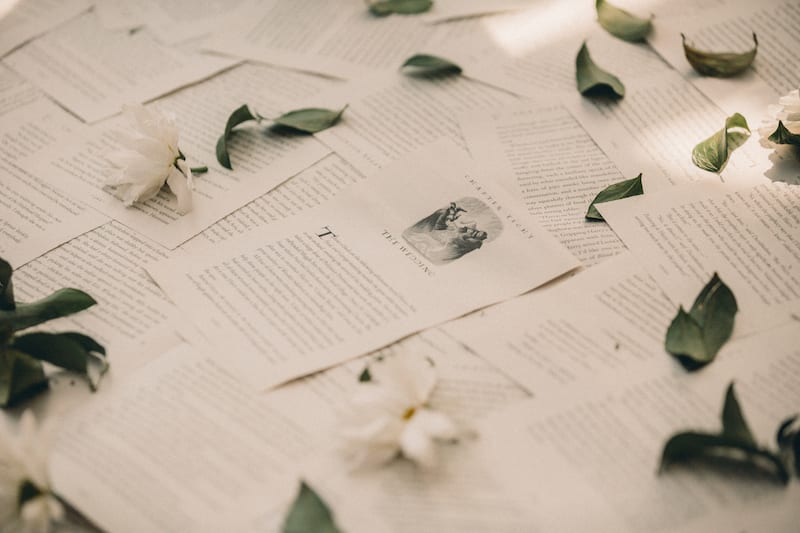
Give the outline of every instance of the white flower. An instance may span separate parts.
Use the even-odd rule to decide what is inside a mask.
[[[22,532],[29,533],[49,531],[51,522],[60,520],[63,515],[63,508],[50,491],[47,473],[47,459],[50,441],[48,429],[38,430],[35,418],[31,411],[26,411],[20,419],[18,427],[14,432],[6,416],[0,416],[0,533]],[[26,484],[30,490],[25,501],[20,503],[21,489]]]
[[[762,139],[762,144],[768,146],[778,146],[767,139],[777,129],[778,121],[782,121],[783,125],[790,131],[794,133],[800,133],[800,90],[794,90],[785,95],[780,98],[778,105],[772,105],[768,106],[768,111],[770,118],[762,122],[762,126],[758,130]]]
[[[427,404],[436,384],[437,376],[432,364],[424,357],[412,354],[390,356],[369,366],[369,372],[372,380],[359,384],[359,389],[352,402],[352,411],[341,432],[346,450],[358,465],[377,465],[391,460],[399,453],[422,466],[432,466],[435,462],[435,440],[454,439],[457,435],[457,429],[454,423],[445,415],[429,408]]]
[[[191,210],[192,204],[191,190],[193,186],[190,168],[178,147],[179,132],[173,117],[161,113],[153,109],[137,105],[124,107],[125,113],[130,117],[135,131],[135,135],[120,135],[121,139],[126,145],[125,149],[108,155],[108,159],[120,171],[108,179],[107,184],[115,187],[125,205],[129,206],[136,202],[144,202],[156,196],[166,182],[177,199],[177,211],[182,215]]]

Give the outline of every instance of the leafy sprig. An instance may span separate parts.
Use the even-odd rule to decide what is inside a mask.
[[[36,326],[53,319],[71,315],[97,304],[93,298],[81,290],[70,288],[61,289],[46,297],[31,303],[16,302],[14,297],[11,265],[0,258],[0,406],[7,407],[49,387],[42,361],[85,376],[92,391],[96,390],[98,381],[90,375],[90,369],[94,363],[100,364],[99,378],[108,368],[105,348],[90,337],[76,332],[53,333],[45,332],[32,332],[19,335],[20,331]]]
[[[745,419],[736,396],[733,383],[728,386],[721,415],[722,431],[716,434],[692,431],[678,433],[669,438],[663,449],[660,468],[662,472],[675,464],[689,461],[712,462],[718,465],[721,460],[740,465],[745,465],[768,473],[784,484],[788,483],[789,473],[784,462],[779,455],[758,445]]]
[[[281,127],[290,131],[313,134],[333,126],[341,117],[347,107],[346,104],[342,109],[337,111],[319,108],[306,108],[290,111],[272,120],[273,125],[279,127],[274,130],[278,132]],[[234,128],[248,121],[255,121],[259,123],[271,120],[255,112],[246,103],[232,112],[226,123],[224,132],[217,141],[216,152],[217,159],[222,166],[228,169],[232,169],[228,148],[228,143],[234,133]]]

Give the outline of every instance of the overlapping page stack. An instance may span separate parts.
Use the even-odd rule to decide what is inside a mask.
[[[58,377],[37,410],[61,424],[50,462],[53,489],[95,526],[108,531],[279,531],[303,479],[325,500],[342,532],[654,531],[796,531],[800,520],[800,484],[795,478],[785,487],[735,469],[693,468],[657,472],[664,442],[677,431],[717,428],[724,390],[733,383],[757,441],[770,445],[780,421],[800,412],[800,156],[767,146],[758,130],[771,116],[766,108],[800,85],[800,9],[796,1],[618,2],[640,14],[655,13],[647,42],[626,43],[600,28],[592,0],[436,0],[424,15],[375,17],[362,0],[244,0],[233,2],[22,0],[0,18],[0,256],[13,265],[15,298],[29,302],[68,285],[89,292],[99,305],[52,323],[53,330],[86,332],[107,347],[111,369],[94,396]],[[439,379],[429,404],[457,421],[459,441],[438,445],[438,464],[426,470],[401,457],[379,468],[353,469],[343,458],[339,436],[342,421],[370,363],[422,354],[434,365]],[[152,199],[126,207],[108,184],[111,153],[123,146],[130,126],[122,109],[137,104],[176,116],[182,155],[208,171],[194,176],[193,209],[179,214],[177,198],[165,187]],[[709,366],[689,373],[665,349],[665,335],[680,306],[687,310],[714,272],[729,286],[739,304],[732,336]],[[232,111],[245,103],[267,118],[305,107],[346,108],[338,124],[314,135],[291,133],[260,123],[238,128],[228,147],[233,170],[219,162],[217,142]],[[759,52],[752,69],[732,79],[697,75],[683,57],[682,31],[700,48],[743,50],[757,32]],[[735,111],[746,115],[752,132],[717,174],[692,163],[692,147],[721,128]],[[584,97],[575,89],[575,56],[584,41],[597,62],[626,82],[624,99]],[[598,191],[641,173],[644,194],[597,205],[606,222],[584,218]],[[397,68],[416,53],[436,54],[460,65],[462,74],[410,74]]]

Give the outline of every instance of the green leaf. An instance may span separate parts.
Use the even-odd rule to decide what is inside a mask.
[[[34,359],[23,353],[10,349],[6,349],[0,353],[0,407],[8,407],[42,391],[48,387],[48,381],[40,361]]]
[[[323,500],[302,480],[300,490],[283,524],[282,533],[341,533],[335,524],[330,510]]]
[[[383,0],[370,3],[369,8],[370,12],[376,16],[387,16],[391,14],[416,14],[426,12],[433,6],[433,0]]]
[[[726,119],[725,127],[694,147],[692,153],[692,162],[701,169],[713,172],[720,172],[727,161],[730,154],[744,142],[751,132],[745,119],[740,113],[735,113]]]
[[[15,307],[12,278],[13,269],[8,262],[0,258],[0,310],[5,311],[13,311]]]
[[[643,194],[642,176],[641,172],[637,177],[610,185],[598,193],[593,200],[590,205],[585,216],[586,219],[603,221],[604,219],[600,212],[596,209],[596,204],[626,198]]]
[[[358,381],[362,383],[372,381],[372,377],[369,368],[369,366],[366,366],[360,374],[359,373]]]
[[[650,19],[643,19],[635,16],[629,12],[613,5],[603,0],[596,0],[596,8],[598,21],[603,28],[611,34],[626,41],[633,42],[643,41],[652,29],[652,15]]]
[[[460,66],[446,59],[437,56],[425,54],[417,54],[407,59],[400,68],[412,67],[414,72],[429,74],[461,74],[462,70]]]
[[[97,303],[93,298],[83,291],[72,288],[63,288],[44,298],[35,302],[27,304],[23,303],[18,303],[15,311],[0,311],[0,328],[4,325],[10,326],[14,332],[34,326],[50,320],[70,315],[91,307]]]
[[[235,127],[245,122],[252,120],[260,121],[262,118],[256,113],[254,114],[246,104],[244,104],[232,112],[227,121],[223,135],[219,139],[216,146],[216,153],[217,159],[222,166],[232,170],[227,144]]]
[[[795,472],[800,477],[800,428],[796,429],[793,427],[800,416],[796,415],[785,420],[780,426],[777,432],[776,438],[778,445],[784,456],[787,463],[793,463]]]
[[[734,320],[738,307],[735,297],[730,290],[715,273],[698,296],[688,314],[681,307],[667,330],[665,345],[666,351],[675,356],[687,370],[695,370],[711,362],[725,342],[729,339],[734,327]]]
[[[788,483],[789,475],[785,465],[781,459],[773,453],[763,449],[757,448],[723,436],[692,432],[683,432],[672,436],[667,442],[662,453],[661,470],[665,470],[674,464],[692,460],[702,460],[727,459],[736,463],[744,463],[763,470],[773,475],[784,484]]]
[[[747,69],[753,62],[756,56],[758,45],[756,34],[753,34],[754,47],[749,51],[742,53],[734,53],[728,52],[718,53],[699,50],[687,44],[685,35],[681,34],[685,55],[688,61],[697,72],[703,75],[715,77],[728,77],[737,75]]]
[[[738,401],[735,394],[733,383],[728,386],[721,416],[722,422],[722,435],[751,446],[756,446],[757,444],[753,435],[745,419]]]
[[[307,108],[291,111],[282,115],[274,120],[275,124],[303,132],[308,133],[315,133],[326,129],[334,125],[340,118],[347,107],[345,105],[341,110],[336,111],[318,108]]]
[[[29,501],[41,495],[42,492],[34,483],[27,479],[24,479],[19,485],[17,497],[17,504],[19,510]]]
[[[103,365],[101,374],[105,373],[107,366],[106,360],[92,353],[98,353],[105,356],[105,348],[90,337],[75,332],[59,333],[34,332],[14,338],[11,347],[34,358],[80,374],[87,378],[90,388],[94,391],[97,385],[91,378],[89,374],[89,363],[97,358]]]
[[[744,418],[731,383],[728,387],[722,413],[723,431],[719,434],[713,434],[690,431],[674,434],[665,444],[661,459],[661,472],[674,464],[692,460],[718,463],[723,460],[739,465],[744,464],[760,469],[776,477],[784,484],[788,483],[789,476],[785,464],[777,454],[758,446]]]
[[[623,97],[625,93],[625,88],[621,81],[615,76],[597,66],[592,60],[585,42],[584,42],[576,58],[576,73],[577,87],[580,93],[586,96],[596,94],[608,94]]]
[[[784,144],[800,146],[800,134],[793,133],[785,127],[782,121],[779,121],[776,130],[768,138],[768,140],[776,144]]]

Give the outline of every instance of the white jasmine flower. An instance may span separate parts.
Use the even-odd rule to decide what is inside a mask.
[[[449,417],[428,407],[427,403],[435,387],[437,379],[435,369],[425,357],[410,354],[392,356],[370,365],[369,370],[372,380],[359,384],[359,389],[352,402],[352,412],[342,431],[346,452],[352,455],[355,463],[359,465],[377,465],[388,461],[400,454],[422,466],[432,466],[435,462],[435,441],[453,439],[457,436],[457,428]]]
[[[51,522],[60,520],[63,515],[63,508],[50,491],[47,473],[47,459],[49,447],[49,430],[38,430],[35,418],[31,411],[26,411],[22,416],[15,432],[5,416],[0,416],[0,533],[29,533],[50,531]]]
[[[778,146],[767,139],[777,129],[778,121],[782,121],[783,125],[790,131],[794,133],[800,133],[800,90],[796,89],[781,97],[778,104],[768,106],[769,118],[762,123],[762,127],[758,130],[762,139],[762,144],[768,146]]]
[[[191,191],[193,187],[191,170],[178,146],[179,133],[173,116],[168,116],[154,109],[138,105],[125,107],[124,112],[130,117],[135,131],[135,135],[121,135],[126,148],[109,155],[108,160],[120,170],[108,179],[108,185],[114,185],[125,205],[129,206],[136,202],[144,202],[156,196],[166,182],[177,199],[177,211],[182,215],[191,210],[192,204]]]

